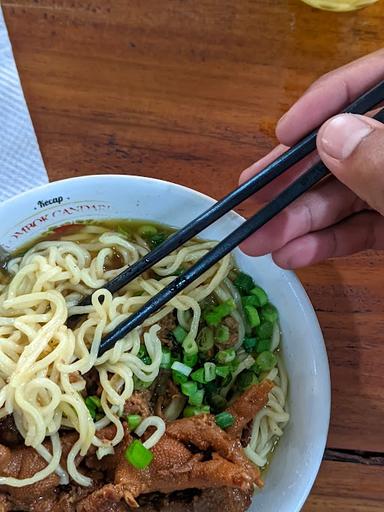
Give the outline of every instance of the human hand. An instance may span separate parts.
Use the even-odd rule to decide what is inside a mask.
[[[243,243],[241,247],[247,254],[256,256],[271,252],[276,263],[284,268],[297,268],[321,261],[330,257],[343,256],[367,249],[384,249],[384,125],[368,117],[349,114],[338,115],[329,119],[335,113],[342,109],[365,91],[384,79],[384,49],[329,73],[317,80],[280,120],[277,126],[276,133],[281,144],[265,157],[241,173],[240,182],[246,181],[305,135],[328,119],[320,129],[317,139],[317,149],[320,157],[333,175],[305,194]],[[269,201],[313,163],[317,156],[312,154],[254,196],[258,202]]]

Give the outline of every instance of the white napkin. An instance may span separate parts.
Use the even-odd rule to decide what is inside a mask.
[[[48,182],[48,178],[23,93],[13,55],[2,11],[0,6],[0,202],[18,193]]]

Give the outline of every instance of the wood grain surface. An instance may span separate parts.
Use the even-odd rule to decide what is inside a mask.
[[[384,1],[355,13],[337,14],[318,11],[294,0],[5,0],[3,8],[24,90],[45,162],[52,180],[78,175],[100,173],[124,173],[158,177],[186,185],[218,198],[236,185],[239,172],[270,150],[275,144],[274,127],[278,118],[317,76],[380,47],[384,17]],[[384,317],[383,254],[369,253],[326,263],[302,270],[299,274],[316,308],[325,337],[331,366],[333,395],[332,418],[326,457],[317,482],[305,508],[305,512],[356,511],[384,511],[384,469],[381,456],[384,452]],[[250,214],[250,205],[238,209],[241,213]]]

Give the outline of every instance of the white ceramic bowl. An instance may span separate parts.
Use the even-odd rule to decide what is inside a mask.
[[[323,339],[315,313],[303,288],[294,273],[282,270],[274,264],[270,257],[250,258],[236,250],[236,258],[239,266],[265,288],[279,311],[283,338],[283,351],[290,382],[289,403],[291,419],[279,444],[266,477],[265,488],[255,496],[251,510],[262,512],[296,512],[300,510],[312,486],[321,462],[327,436],[330,411],[330,383],[328,363]],[[51,227],[84,219],[107,219],[120,218],[153,220],[180,228],[214,203],[212,199],[188,188],[162,181],[134,176],[107,175],[83,177],[51,183],[18,196],[0,204],[0,244],[10,250],[14,250],[37,237]],[[244,220],[232,211],[203,233],[203,237],[220,240],[240,224]]]

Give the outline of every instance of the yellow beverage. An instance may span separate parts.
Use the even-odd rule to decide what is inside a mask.
[[[324,10],[328,10],[341,12],[352,11],[369,5],[374,3],[379,0],[302,0],[306,3],[310,5]]]

